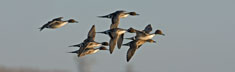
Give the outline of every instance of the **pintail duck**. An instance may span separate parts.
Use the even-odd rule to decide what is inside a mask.
[[[164,35],[161,30],[157,30],[153,33],[150,34],[150,33],[152,30],[151,24],[150,24],[146,26],[144,30],[140,31],[132,28],[129,29],[135,30],[131,32],[134,33],[136,33],[136,36],[135,37],[127,38],[125,39],[129,39],[133,40],[137,39],[146,40],[151,39],[156,35],[163,35],[164,37],[165,33]]]
[[[127,52],[127,62],[129,62],[132,57],[137,49],[141,47],[145,42],[155,43],[157,42],[151,39],[147,40],[143,40],[137,39],[138,40],[134,40],[128,43],[122,45],[129,46],[130,47]]]
[[[111,29],[101,32],[96,32],[98,33],[102,33],[108,35],[109,35],[110,39],[109,44],[109,49],[111,55],[113,51],[117,43],[117,45],[120,50],[123,41],[124,33],[127,32],[132,32],[133,30],[128,29],[114,28],[112,29]]]
[[[93,25],[88,34],[87,40],[86,38],[82,43],[76,45],[68,46],[71,47],[80,47],[80,49],[78,51],[78,56],[79,56],[84,52],[82,51],[86,50],[86,48],[94,48],[100,46],[107,46],[108,44],[108,42],[103,42],[101,43],[95,42],[95,36],[96,34],[95,29],[95,25]]]
[[[88,47],[88,48],[101,46],[101,45],[108,46],[108,42],[101,42],[103,43],[95,42],[89,42]],[[79,44],[68,46],[71,47],[81,47],[85,44],[81,43]]]
[[[69,23],[77,23],[79,22],[73,19],[65,20],[67,21],[62,21],[62,18],[64,17],[59,17],[57,18],[56,18],[51,21],[50,21],[42,26],[42,27],[39,28],[41,32],[44,28],[48,28],[53,29],[59,28]]]
[[[102,46],[98,48],[87,48],[83,51],[82,52],[80,55],[77,56],[80,57],[87,55],[96,53],[101,50],[108,50],[106,47]],[[70,52],[68,53],[75,53],[79,54],[79,53],[81,49],[78,50]]]
[[[116,11],[107,15],[102,16],[98,16],[98,17],[103,18],[107,18],[111,19],[115,17],[116,16],[119,18],[125,18],[129,15],[133,16],[140,15],[135,12],[127,12],[123,10],[119,10],[117,11]]]
[[[112,13],[104,16],[99,16],[97,17],[104,18],[108,18],[112,20],[112,25],[111,23],[110,29],[115,28],[117,28],[119,23],[120,23],[120,18],[125,18],[130,15],[133,16],[140,15],[135,12],[127,12],[123,10],[119,10],[117,11]]]

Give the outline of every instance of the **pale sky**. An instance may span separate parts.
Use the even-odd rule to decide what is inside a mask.
[[[94,23],[96,26],[96,31],[103,31],[108,29],[111,23],[111,20],[98,18],[95,16],[105,15],[113,12],[117,10],[135,11],[141,15],[139,16],[131,16],[125,19],[121,19],[120,28],[127,28],[132,27],[138,29],[143,29],[146,25],[151,24],[154,30],[161,29],[167,36],[157,36],[152,38],[158,42],[157,44],[146,43],[138,50],[130,62],[126,63],[126,54],[128,47],[122,47],[121,51],[116,48],[113,54],[111,56],[108,51],[101,51],[96,54],[85,56],[86,60],[93,61],[90,65],[90,72],[125,72],[128,66],[132,66],[133,71],[138,72],[235,72],[235,51],[235,33],[232,31],[235,31],[235,0],[144,0],[140,1],[132,0],[113,0],[115,1],[107,0],[72,0],[0,0],[0,6],[1,11],[0,14],[1,23],[0,30],[1,35],[0,40],[0,66],[15,67],[24,67],[44,69],[54,69],[67,70],[71,72],[78,72],[77,64],[81,64],[76,61],[76,54],[70,54],[66,52],[70,52],[79,48],[69,48],[68,46],[82,42],[87,36],[89,30]],[[40,32],[38,28],[52,19],[61,16],[63,16],[65,20],[73,18],[80,22],[76,24],[69,24],[61,28],[54,30],[50,29],[46,29]],[[96,41],[100,42],[109,40],[108,36],[101,34],[96,34]],[[130,37],[135,34],[126,33],[125,37]],[[129,42],[126,39],[124,43]]]

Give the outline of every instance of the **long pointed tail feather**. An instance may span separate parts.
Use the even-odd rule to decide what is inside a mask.
[[[70,45],[72,46],[67,46],[70,47],[80,47],[80,45]]]

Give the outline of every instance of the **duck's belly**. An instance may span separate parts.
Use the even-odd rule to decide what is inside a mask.
[[[93,54],[99,51],[99,49],[94,49],[96,50],[90,50],[84,53],[88,55],[89,54]]]
[[[93,54],[99,51],[99,49],[97,49],[93,51],[92,54]]]
[[[91,48],[92,48],[96,47],[101,46],[101,45],[102,44],[92,43],[90,44],[86,47]]]
[[[99,49],[94,49],[96,50],[89,50],[84,52],[79,56],[83,56],[93,54],[99,51]]]
[[[138,37],[138,39],[145,40],[151,39],[156,35],[148,35],[150,36],[146,36]]]
[[[64,23],[52,24],[50,27],[50,28],[55,29],[55,28],[59,28],[67,24],[69,22],[64,22]]]
[[[126,32],[125,30],[120,30],[122,31],[117,31],[117,34],[120,35]]]
[[[123,15],[122,14],[121,18],[125,18],[129,15],[127,14]]]

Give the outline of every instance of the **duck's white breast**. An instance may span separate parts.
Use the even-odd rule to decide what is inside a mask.
[[[95,53],[99,51],[99,49],[97,49],[92,52]]]
[[[144,40],[152,39],[155,35],[156,34],[154,34],[150,35],[141,37],[139,37],[139,39]]]

